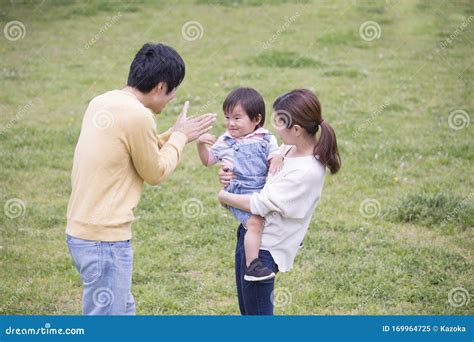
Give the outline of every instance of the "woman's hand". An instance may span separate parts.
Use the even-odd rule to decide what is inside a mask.
[[[232,171],[231,171],[227,168],[223,166],[221,166],[221,167],[218,174],[219,176],[219,180],[221,184],[224,188],[228,186],[229,185],[231,180],[236,178]]]
[[[272,176],[279,172],[283,167],[284,163],[284,157],[280,155],[276,156],[273,156],[271,160],[270,161],[269,172]]]
[[[227,206],[225,202],[225,196],[227,192],[224,190],[220,190],[220,192],[218,194],[218,199],[220,203],[224,206]]]

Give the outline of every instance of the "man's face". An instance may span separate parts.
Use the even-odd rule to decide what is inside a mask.
[[[166,83],[159,83],[150,93],[149,103],[148,107],[155,113],[157,114],[161,113],[168,103],[175,98],[176,94],[176,88],[167,94],[167,87]]]

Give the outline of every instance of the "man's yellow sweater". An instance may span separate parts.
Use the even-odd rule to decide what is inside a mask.
[[[152,112],[148,109],[131,93],[120,90],[113,90],[96,97],[90,102],[83,119],[80,136],[75,150],[72,173],[72,190],[67,211],[67,224],[66,233],[72,236],[87,240],[112,241],[121,241],[131,239],[131,224],[134,219],[133,210],[138,205],[144,181],[152,185],[158,184],[173,172],[180,161],[187,139],[184,133],[168,131],[160,135],[156,134],[156,125]]]

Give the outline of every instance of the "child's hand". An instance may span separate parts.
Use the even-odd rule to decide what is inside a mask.
[[[284,164],[284,160],[283,156],[279,155],[277,156],[273,156],[271,160],[270,161],[269,172],[272,176],[279,172],[282,168]]]
[[[212,145],[215,143],[216,139],[217,138],[213,135],[209,133],[203,133],[198,139],[197,143],[200,144],[207,144]]]

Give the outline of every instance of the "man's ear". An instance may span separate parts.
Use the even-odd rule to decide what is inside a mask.
[[[160,82],[151,90],[157,95],[159,95],[166,94],[167,88],[167,86],[165,82]]]

